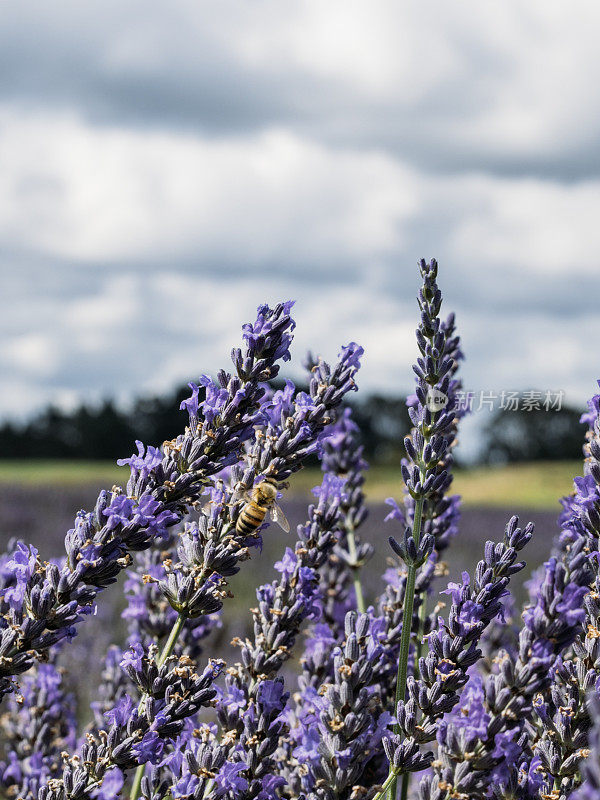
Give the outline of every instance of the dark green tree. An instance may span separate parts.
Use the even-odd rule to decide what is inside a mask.
[[[535,409],[530,411],[522,410],[507,410],[496,412],[484,429],[483,434],[482,460],[486,463],[497,463],[547,460],[580,459],[585,428],[579,421],[582,412],[572,408],[564,407],[560,410]]]

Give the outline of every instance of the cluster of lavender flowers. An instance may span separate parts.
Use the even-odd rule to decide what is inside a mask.
[[[460,531],[460,497],[451,493],[453,457],[462,412],[457,401],[462,353],[453,315],[442,318],[437,262],[421,262],[415,393],[407,400],[413,428],[406,440],[397,500],[390,499],[388,563],[378,595],[365,577],[372,554],[388,545],[364,541],[366,463],[349,401],[363,352],[354,342],[342,348],[335,364],[308,356],[308,392],[289,382],[273,385],[282,361],[289,361],[294,328],[291,303],[260,307],[255,322],[242,326],[243,346],[232,351],[232,368],[190,384],[184,432],[159,447],[137,443],[137,453],[118,462],[131,470],[127,487],[101,491],[93,511],[80,511],[66,536],[64,556],[46,561],[36,548],[19,541],[0,559],[0,799],[5,800],[77,800],[84,798],[146,800],[470,800],[475,797],[502,800],[600,800],[600,394],[590,400],[583,475],[563,503],[559,534],[547,562],[532,577],[521,623],[508,584],[526,566],[521,556],[534,530],[510,517],[503,532],[482,532],[480,559],[474,570],[443,586],[439,580],[449,573],[441,557]],[[230,579],[259,554],[276,505],[256,487],[275,487],[283,508],[290,478],[316,456],[324,473],[304,520],[284,544],[271,581],[256,588],[256,602],[227,662],[214,654],[231,592]],[[73,694],[69,643],[84,625],[92,628],[107,586],[123,582],[122,633],[115,632],[90,709],[79,707]]]

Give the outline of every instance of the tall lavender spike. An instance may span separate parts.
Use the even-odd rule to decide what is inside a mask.
[[[416,375],[416,392],[407,398],[410,416],[414,426],[410,436],[405,439],[407,458],[402,461],[404,477],[411,474],[421,458],[426,438],[433,438],[437,430],[443,437],[445,444],[436,464],[431,463],[432,474],[446,474],[439,486],[427,493],[422,514],[422,533],[435,536],[435,552],[439,555],[447,548],[458,531],[460,497],[446,494],[452,482],[453,451],[458,441],[459,422],[467,413],[468,403],[461,403],[462,383],[458,375],[460,363],[464,358],[459,338],[456,334],[455,314],[451,313],[445,321],[439,318],[439,305],[428,309],[430,329],[438,328],[437,349],[428,346],[427,327],[422,324],[416,332],[418,345],[423,358],[432,358],[432,353],[440,352],[442,357],[439,382],[431,384],[430,380],[436,377],[436,373],[423,377],[421,366],[422,358],[414,368]],[[416,499],[405,484],[405,492],[400,505],[392,498],[385,500],[392,508],[387,520],[398,520],[403,527],[411,527],[414,518]],[[432,417],[438,420],[433,429],[428,423],[423,430],[422,421]],[[434,409],[443,402],[441,410],[450,416],[445,419],[440,417]],[[440,402],[436,403],[435,393],[440,393]],[[419,300],[423,310],[423,298]]]
[[[309,619],[318,620],[322,612],[323,598],[319,592],[318,569],[325,561],[336,541],[341,519],[340,505],[343,481],[327,473],[317,491],[318,504],[309,506],[309,521],[303,526],[298,526],[298,539],[293,552],[289,547],[284,557],[275,567],[282,574],[279,580],[261,587],[257,590],[258,605],[253,611],[253,638],[237,642],[241,649],[241,661],[228,671],[225,690],[217,706],[219,721],[224,731],[238,731],[242,745],[232,757],[244,764],[243,775],[249,785],[240,798],[254,798],[266,780],[274,775],[275,762],[270,758],[278,745],[282,727],[281,715],[289,695],[285,695],[277,676],[282,666],[291,656],[301,626]]]
[[[462,384],[457,375],[460,363],[464,358],[456,331],[454,314],[450,314],[445,322],[435,318],[429,322],[430,328],[439,328],[440,333],[438,347],[444,358],[444,367],[439,372],[446,371],[442,382],[431,387],[421,376],[421,370],[417,368],[417,392],[407,399],[414,427],[410,437],[405,440],[408,459],[403,459],[404,476],[412,471],[425,454],[424,448],[427,437],[433,438],[434,430],[428,426],[421,431],[416,423],[420,420],[434,417],[443,429],[443,452],[436,464],[431,463],[431,474],[445,475],[444,481],[424,498],[421,519],[421,536],[433,536],[434,544],[430,558],[431,563],[422,569],[419,578],[419,591],[415,592],[415,606],[420,606],[421,627],[420,636],[425,635],[426,605],[420,601],[430,591],[435,573],[435,563],[457,533],[460,514],[460,497],[456,495],[446,495],[452,481],[453,450],[457,443],[459,421],[466,415],[467,405],[459,402]],[[385,500],[392,508],[385,521],[396,520],[406,529],[413,528],[416,500],[406,485],[401,505],[391,498]],[[380,610],[388,614],[392,608],[397,616],[402,609],[405,591],[398,592],[397,580],[394,576],[379,601]],[[450,415],[450,419],[442,419],[429,409],[435,407],[432,395],[437,391],[442,392],[448,398],[442,410]],[[423,325],[417,331],[417,339],[423,357],[428,355],[426,334],[427,328]],[[438,305],[429,311],[430,316],[438,309]],[[415,616],[414,632],[417,633],[417,620]],[[427,396],[431,399],[427,408]]]
[[[417,343],[421,354],[413,368],[417,377],[415,396],[409,399],[409,413],[414,427],[410,435],[405,438],[406,457],[401,464],[405,488],[403,507],[398,506],[391,498],[387,501],[394,507],[387,519],[398,519],[405,529],[403,541],[389,540],[393,548],[407,565],[409,573],[406,589],[407,607],[407,621],[411,620],[416,569],[424,563],[435,548],[438,553],[443,550],[456,530],[458,499],[444,496],[452,480],[450,471],[459,418],[463,413],[456,399],[461,384],[455,377],[462,354],[458,337],[454,336],[455,328],[453,315],[444,324],[439,317],[442,299],[437,283],[438,264],[433,259],[430,264],[421,261],[419,267],[423,282],[419,295],[421,322],[416,332]],[[404,633],[403,651],[407,649],[409,630]],[[405,684],[405,676],[401,676],[400,684]]]
[[[388,518],[398,518],[404,527],[404,534],[400,542],[390,536],[390,545],[406,566],[407,573],[402,605],[402,623],[398,653],[395,706],[406,698],[409,658],[413,629],[417,636],[417,657],[427,623],[425,600],[434,571],[430,568],[426,573],[428,579],[419,583],[424,596],[417,597],[416,605],[421,607],[419,618],[414,618],[417,571],[429,560],[436,561],[435,546],[443,550],[455,528],[458,509],[457,501],[444,498],[452,479],[449,470],[452,462],[451,449],[455,441],[458,419],[456,393],[461,385],[454,378],[461,355],[458,338],[454,337],[454,318],[450,317],[444,325],[439,317],[443,297],[437,285],[438,264],[434,259],[428,265],[423,259],[419,264],[422,283],[418,299],[422,319],[416,333],[417,344],[421,354],[413,368],[417,378],[415,396],[408,408],[413,427],[411,434],[405,438],[406,460],[402,461],[401,469],[406,492],[403,510],[391,499],[394,509]],[[395,791],[395,778],[390,771],[392,795]],[[397,734],[400,729],[398,722],[395,727]]]
[[[73,697],[64,691],[63,674],[53,663],[41,663],[25,676],[21,688],[22,693],[18,698],[12,695],[5,711],[0,717],[0,729],[8,760],[4,763],[0,762],[0,791],[8,797],[34,798],[42,784],[59,775],[62,765],[62,754],[65,750],[74,748],[76,741],[76,711]]]
[[[355,612],[348,612],[345,623],[345,640],[335,652],[333,678],[311,697],[312,711],[308,708],[300,721],[303,732],[296,755],[305,768],[304,787],[307,800],[336,800],[348,797],[366,797],[372,787],[363,783],[362,777],[370,759],[376,754],[391,718],[387,712],[383,712],[378,694],[371,689],[372,666],[379,656],[379,647],[370,633],[370,620],[368,615],[359,615]]]
[[[431,593],[434,579],[441,571],[438,567],[439,556],[446,548],[457,533],[460,514],[460,496],[446,494],[452,480],[453,450],[457,442],[459,422],[466,413],[467,405],[459,402],[462,384],[457,375],[460,363],[464,358],[456,332],[454,315],[450,314],[445,322],[439,322],[445,341],[444,350],[450,362],[446,410],[453,411],[453,419],[444,436],[448,444],[445,454],[437,465],[437,471],[446,471],[449,483],[432,493],[424,500],[421,527],[422,535],[433,536],[435,543],[430,556],[416,574],[415,589],[411,630],[417,637],[417,651],[420,656],[421,643],[435,622],[435,612],[432,618],[427,617],[427,596]],[[392,708],[393,698],[392,673],[396,671],[402,631],[402,622],[408,575],[400,569],[390,568],[383,574],[387,586],[377,602],[379,616],[384,620],[385,639],[380,640],[383,647],[383,656],[376,666],[377,676],[383,699]],[[386,502],[393,507],[385,521],[397,520],[406,528],[411,526],[414,518],[415,500],[406,489],[400,506],[390,497]],[[419,400],[416,394],[406,399],[409,407],[418,411]],[[412,433],[413,438],[420,436],[415,428]],[[403,463],[408,467],[410,462],[405,459]]]
[[[272,309],[261,305],[255,323],[243,326],[246,350],[234,349],[233,360],[237,374],[233,376],[221,370],[218,385],[204,379],[206,398],[203,403],[198,403],[198,387],[194,386],[192,396],[186,404],[191,423],[184,433],[159,449],[138,444],[139,454],[119,463],[129,463],[131,472],[126,495],[120,490],[100,493],[94,512],[79,514],[65,541],[67,562],[63,568],[40,562],[36,549],[19,546],[9,565],[18,579],[5,594],[0,609],[0,698],[15,687],[10,678],[29,670],[35,659],[64,638],[74,635],[76,627],[90,610],[99,591],[115,581],[121,570],[129,564],[130,552],[147,549],[183,516],[200,495],[209,477],[237,460],[243,443],[254,435],[254,427],[261,419],[259,401],[264,391],[260,384],[278,373],[277,359],[289,359],[289,346],[294,323],[289,314],[292,303],[283,303]]]
[[[448,621],[440,619],[438,627],[427,637],[428,655],[420,659],[418,677],[411,677],[408,682],[408,699],[398,702],[397,711],[399,732],[383,741],[390,759],[390,772],[396,775],[419,771],[431,763],[434,754],[421,752],[421,746],[435,739],[438,720],[458,703],[461,689],[468,681],[467,670],[482,657],[477,645],[485,628],[502,610],[502,600],[512,575],[523,569],[525,563],[517,560],[519,553],[531,539],[534,526],[530,523],[523,530],[517,527],[518,518],[514,517],[507,524],[503,541],[499,543],[486,542],[484,558],[477,565],[472,583],[466,571],[461,584],[450,583],[447,592],[452,598]]]
[[[359,430],[352,418],[351,408],[347,407],[343,411],[324,439],[321,460],[323,471],[336,476],[344,482],[341,504],[342,520],[339,539],[327,561],[319,572],[325,598],[324,619],[336,633],[343,633],[345,613],[354,608],[361,612],[365,612],[365,603],[359,572],[372,556],[373,546],[360,540],[360,528],[368,516],[363,489],[365,478],[364,472],[369,468],[363,457],[363,448],[359,444]]]
[[[189,664],[187,659],[179,660],[173,657],[161,664],[157,662],[153,653],[146,653],[140,644],[124,654],[121,665],[138,689],[146,693],[145,703],[137,709],[129,695],[123,695],[115,707],[105,715],[111,727],[95,736],[88,735],[78,754],[71,758],[66,754],[61,776],[47,781],[38,791],[36,800],[78,800],[95,796],[105,780],[111,778],[117,770],[123,775],[140,764],[159,762],[167,744],[181,732],[187,718],[192,716],[201,708],[212,704],[216,695],[213,683],[224,667],[224,662],[211,661],[200,675]]]

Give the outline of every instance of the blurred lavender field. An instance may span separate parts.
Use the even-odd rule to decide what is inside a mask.
[[[62,554],[64,534],[72,526],[75,513],[81,509],[92,509],[98,493],[98,486],[49,486],[45,487],[0,485],[0,547],[3,551],[12,537],[18,537],[37,546],[42,557],[46,558]],[[481,556],[485,540],[500,538],[505,524],[512,513],[518,514],[522,524],[530,520],[536,523],[536,535],[526,554],[527,563],[533,568],[541,564],[547,556],[557,528],[556,523],[557,513],[550,511],[504,508],[468,508],[462,510],[461,534],[446,553],[451,578],[465,569],[470,570]],[[286,544],[292,545],[294,541],[292,534],[286,535],[276,526],[272,526],[265,532],[263,552],[253,556],[251,569],[245,568],[232,580],[232,587],[238,602],[247,608],[254,596],[254,588],[273,576],[273,563],[284,551]],[[364,581],[370,598],[378,591],[381,575],[390,552],[387,542],[387,536],[399,533],[395,524],[382,522],[389,509],[383,504],[373,504],[361,536],[375,545],[375,555],[366,570]],[[284,509],[292,527],[305,521],[306,510],[312,496],[308,493],[285,500]]]
[[[37,546],[43,559],[64,554],[63,539],[78,509],[93,509],[99,486],[54,486],[0,485],[0,549],[5,550],[11,538],[18,537]],[[512,513],[517,513],[522,524],[530,520],[536,524],[536,536],[526,552],[527,569],[512,582],[517,601],[524,599],[523,584],[533,570],[547,558],[556,529],[556,512],[535,510],[471,507],[463,510],[460,535],[445,554],[448,567],[448,577],[438,581],[438,592],[448,580],[454,580],[464,569],[471,570],[482,555],[485,540],[500,538],[505,524]],[[255,553],[252,558],[230,582],[234,597],[224,606],[224,625],[207,643],[207,654],[225,653],[225,657],[233,656],[233,651],[228,647],[231,637],[244,634],[250,623],[249,607],[255,604],[255,590],[257,586],[274,578],[273,564],[295,540],[292,534],[286,534],[274,525],[265,531],[263,553]],[[124,631],[120,618],[122,595],[117,587],[102,595],[96,618],[88,620],[68,651],[69,660],[76,660],[87,673],[83,686],[74,686],[84,705],[88,700],[81,692],[96,685],[107,643],[120,641]],[[379,503],[371,505],[369,517],[362,531],[363,539],[375,544],[375,554],[362,576],[368,603],[382,588],[381,576],[391,552],[386,537],[399,534],[396,524],[383,522],[389,507]],[[286,500],[284,508],[292,527],[304,521],[310,497],[309,493]]]

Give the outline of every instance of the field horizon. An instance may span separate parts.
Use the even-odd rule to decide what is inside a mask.
[[[461,495],[466,507],[525,508],[560,511],[559,499],[572,490],[574,477],[582,473],[582,461],[552,461],[548,462],[531,462],[456,470],[452,491]],[[94,486],[99,488],[126,484],[129,470],[107,461],[31,460],[0,460],[0,485],[61,487]],[[398,498],[402,490],[402,481],[399,468],[388,466],[374,466],[368,471],[365,491],[369,503],[380,503],[390,496]],[[311,489],[320,482],[320,469],[306,468],[292,478],[289,490],[289,497],[298,498],[309,495]]]

